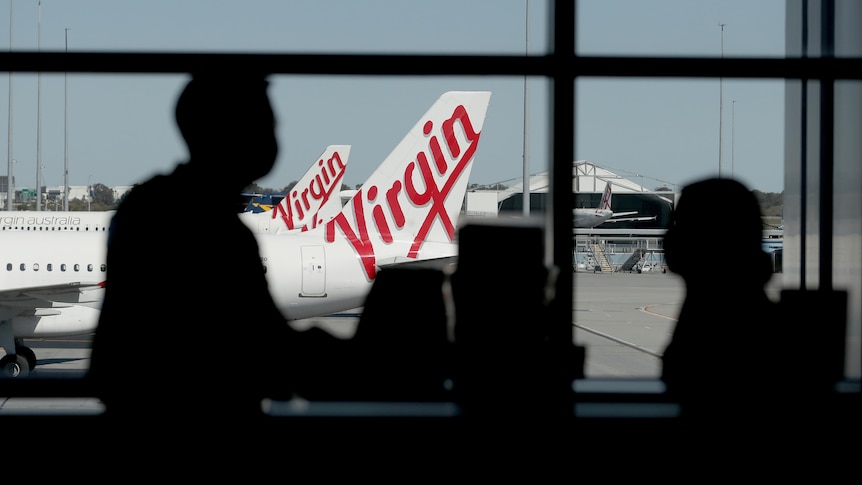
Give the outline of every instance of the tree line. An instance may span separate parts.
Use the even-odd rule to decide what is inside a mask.
[[[78,198],[69,200],[69,211],[103,211],[116,209],[123,197],[115,198],[113,189],[101,183],[96,183],[92,187],[90,200]],[[783,193],[765,192],[752,190],[760,204],[762,215],[766,217],[781,217],[783,212]],[[297,181],[293,181],[281,189],[266,188],[254,183],[245,188],[245,192],[268,195],[275,194],[287,194],[296,185]],[[482,185],[473,183],[467,187],[471,190],[505,190],[507,186],[500,184]],[[31,201],[21,206],[21,210],[35,210],[35,201]],[[341,190],[351,190],[348,185],[342,184]],[[655,191],[668,191],[669,189],[662,187]],[[358,184],[354,189],[359,189],[362,184]]]

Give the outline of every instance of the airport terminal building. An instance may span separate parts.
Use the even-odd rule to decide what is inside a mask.
[[[572,265],[574,271],[631,272],[662,270],[664,266],[662,239],[664,233],[670,225],[674,204],[678,195],[673,186],[666,184],[658,188],[647,187],[590,161],[580,160],[572,162],[572,189],[574,196],[574,208],[595,208],[600,206],[603,192],[608,184],[612,187],[611,208],[615,213],[634,212],[636,217],[613,222],[606,222],[591,228],[573,228],[574,243]],[[464,211],[469,215],[492,215],[498,217],[518,216],[523,214],[523,183],[498,191],[477,191],[468,193]],[[541,172],[530,177],[530,214],[542,214],[549,207],[548,192],[550,182],[548,172]]]
[[[655,230],[668,228],[677,194],[674,187],[666,184],[658,188],[649,188],[637,183],[622,175],[617,174],[590,161],[573,161],[572,190],[574,194],[574,208],[591,208],[599,206],[606,185],[611,184],[613,193],[611,207],[616,212],[636,212],[638,216],[655,218],[650,220],[608,222],[597,227],[603,229]],[[498,191],[475,191],[467,194],[466,209],[467,215],[490,214],[501,216],[523,214],[523,183]],[[548,199],[549,177],[547,172],[541,172],[530,177],[530,214],[544,213],[550,203]],[[489,197],[490,192],[494,194],[495,198]],[[491,208],[491,201],[497,206]]]

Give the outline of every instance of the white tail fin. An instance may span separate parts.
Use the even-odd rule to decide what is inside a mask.
[[[603,193],[601,201],[599,206],[599,210],[611,210],[611,184],[606,182],[606,187]]]
[[[444,93],[413,127],[333,220],[325,224],[325,236],[327,244],[345,238],[360,259],[368,279],[374,279],[377,267],[384,262],[433,258],[453,249],[456,226],[465,195],[474,156],[479,140],[491,93],[486,91],[472,92],[454,91]],[[444,245],[436,251],[438,242]]]
[[[339,195],[350,152],[351,145],[329,145],[280,203],[264,213],[242,214],[245,221],[252,229],[260,233],[278,233],[297,230],[305,231],[324,224],[336,216],[342,210],[342,203]]]

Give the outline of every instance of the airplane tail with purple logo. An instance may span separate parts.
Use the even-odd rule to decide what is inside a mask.
[[[611,210],[611,184],[606,182],[606,186],[603,193],[600,204],[598,208],[600,210]]]
[[[451,91],[443,94],[420,119],[343,208],[340,213],[325,225],[325,242],[331,244],[341,239],[349,242],[362,264],[368,281],[373,280],[378,267],[393,263],[449,257],[457,255],[456,230],[491,94],[487,91]]]

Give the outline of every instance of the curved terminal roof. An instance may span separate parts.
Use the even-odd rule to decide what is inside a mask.
[[[644,192],[653,193],[653,189],[648,189],[624,176],[619,175],[590,161],[584,160],[572,161],[573,172],[572,183],[572,192],[591,193],[601,193],[604,189],[606,183],[610,183],[614,193],[621,193]],[[530,193],[543,193],[548,191],[550,181],[548,171],[533,174],[530,179]],[[523,193],[523,183],[519,183],[497,193],[499,203],[515,194]],[[673,188],[669,186],[668,198],[673,199]],[[633,177],[639,177],[635,173]]]

